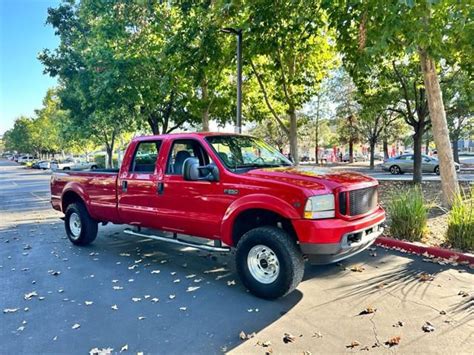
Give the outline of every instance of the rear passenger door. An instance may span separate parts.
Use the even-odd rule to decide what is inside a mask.
[[[137,145],[133,154],[133,158],[130,162],[129,166],[122,170],[117,181],[118,207],[120,219],[127,224],[143,226],[154,228],[160,228],[161,225],[159,221],[158,214],[159,204],[158,200],[157,185],[159,171],[157,162],[159,155],[161,144],[161,140],[155,140],[151,141],[142,141]]]

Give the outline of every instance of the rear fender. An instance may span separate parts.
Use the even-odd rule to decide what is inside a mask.
[[[233,247],[233,241],[232,234],[234,223],[237,217],[243,212],[250,209],[261,209],[270,211],[278,214],[287,219],[300,219],[301,217],[296,208],[287,202],[279,198],[262,194],[251,194],[234,201],[229,207],[224,215],[221,227],[221,234],[222,242]]]
[[[61,196],[61,206],[63,206],[63,198],[67,193],[72,192],[73,192],[78,195],[81,200],[83,201],[86,208],[89,214],[93,217],[93,214],[89,207],[90,205],[90,198],[88,194],[82,185],[77,182],[71,181],[73,182],[68,182],[64,187],[63,192]],[[67,211],[63,210],[62,212],[64,213]]]

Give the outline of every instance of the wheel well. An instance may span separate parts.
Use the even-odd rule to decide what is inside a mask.
[[[232,230],[232,237],[233,245],[236,246],[241,237],[250,230],[262,226],[274,226],[284,230],[297,242],[297,235],[290,220],[272,211],[263,209],[250,209],[242,212],[235,219]]]
[[[83,203],[83,201],[82,199],[76,192],[72,191],[67,191],[62,197],[62,211],[65,213],[68,206],[73,203],[79,202]]]

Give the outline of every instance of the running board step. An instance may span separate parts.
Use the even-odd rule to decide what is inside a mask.
[[[172,243],[189,247],[215,252],[228,252],[231,250],[229,247],[213,246],[205,244],[202,244],[185,241],[177,238],[171,238],[154,235],[150,234],[146,234],[128,229],[124,229],[124,233],[145,238]]]

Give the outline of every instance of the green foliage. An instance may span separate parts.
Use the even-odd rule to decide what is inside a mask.
[[[448,218],[447,240],[453,247],[465,250],[474,251],[474,188],[471,188],[470,194],[466,193],[463,197],[461,194],[457,196],[454,202]]]
[[[405,239],[411,241],[420,241],[427,231],[427,216],[428,208],[424,201],[422,192],[419,187],[414,187],[404,191],[400,191],[399,195],[393,196],[391,200],[388,204],[388,214],[391,222],[390,225],[390,232],[393,237],[401,239]]]

